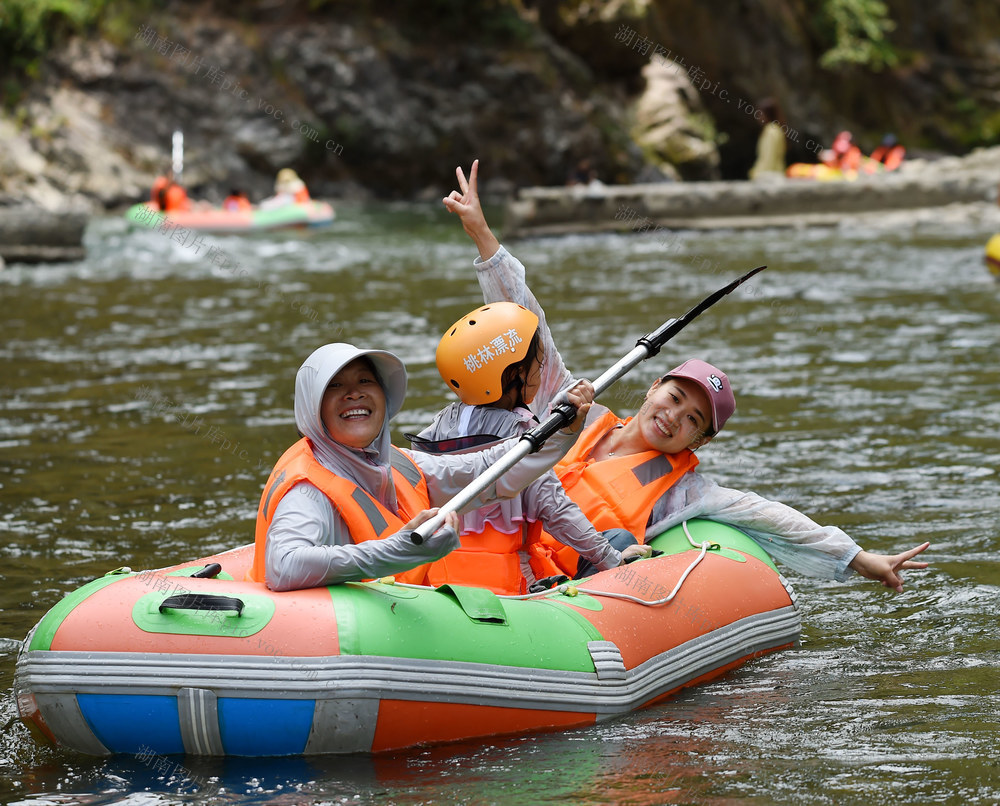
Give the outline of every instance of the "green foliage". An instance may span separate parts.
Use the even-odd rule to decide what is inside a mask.
[[[0,53],[6,65],[18,70],[26,70],[33,65],[38,56],[44,53],[58,37],[68,32],[86,28],[96,20],[104,3],[84,0],[5,0],[0,6]]]
[[[942,117],[941,126],[963,151],[978,147],[997,145],[1000,140],[1000,111],[992,105],[985,105],[967,96],[953,98],[951,106],[952,113]]]
[[[135,16],[146,13],[152,4],[151,0],[39,0],[0,0],[0,70],[31,78],[37,74],[41,58],[56,45],[72,34],[98,30],[105,34],[115,34],[119,37]]]
[[[886,35],[895,29],[895,22],[891,19],[887,4],[881,0],[824,0],[820,14],[820,30],[831,46],[820,58],[820,67],[835,71],[855,65],[877,71],[895,66],[900,59]]]

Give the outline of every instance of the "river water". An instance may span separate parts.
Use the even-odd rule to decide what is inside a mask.
[[[703,470],[727,486],[754,490],[844,529],[866,548],[891,553],[930,539],[930,570],[908,573],[906,592],[898,595],[858,578],[844,584],[789,575],[803,610],[802,646],[770,655],[664,704],[593,728],[411,751],[384,758],[250,760],[94,758],[35,746],[15,716],[11,687],[16,650],[32,625],[66,593],[115,567],[157,568],[251,541],[259,492],[274,460],[296,437],[291,412],[293,378],[299,362],[320,343],[343,340],[397,351],[410,367],[411,391],[394,433],[418,429],[449,399],[432,361],[438,336],[479,300],[471,247],[456,220],[432,205],[343,207],[331,229],[313,232],[206,238],[186,245],[108,217],[89,226],[85,262],[9,268],[0,273],[2,399],[0,403],[0,717],[0,802],[21,804],[370,803],[386,804],[943,803],[1000,802],[1000,657],[996,617],[1000,609],[1000,289],[981,264],[983,244],[1000,226],[998,210],[983,207],[853,219],[833,228],[595,235],[514,242],[569,366],[592,378],[656,326],[756,264],[770,267],[701,318],[608,393],[604,402],[629,413],[655,374],[695,353],[728,370],[740,405],[728,428],[701,454]]]

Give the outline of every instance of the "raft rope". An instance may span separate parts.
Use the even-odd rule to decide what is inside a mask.
[[[561,593],[569,597],[574,597],[580,593],[624,600],[651,607],[666,604],[673,600],[688,577],[709,551],[720,549],[720,545],[707,540],[697,544],[693,539],[688,528],[687,521],[683,521],[681,525],[691,547],[700,549],[698,555],[684,572],[671,592],[665,597],[655,600],[647,600],[630,594],[599,590],[576,586],[570,583],[565,583],[547,590],[520,595],[498,595],[500,599],[524,600],[548,596],[554,593]],[[429,586],[395,582],[391,576],[376,581],[408,588],[427,589]]]
[[[597,590],[574,586],[568,583],[558,586],[556,590],[570,597],[575,596],[579,592],[595,596],[601,596],[629,601],[646,606],[658,606],[668,603],[673,600],[688,577],[711,549],[716,551],[720,548],[719,544],[705,541],[699,544],[694,542],[687,526],[687,521],[683,521],[682,526],[685,536],[692,547],[701,549],[698,555],[680,577],[672,591],[665,597],[655,600],[646,600],[629,594]]]

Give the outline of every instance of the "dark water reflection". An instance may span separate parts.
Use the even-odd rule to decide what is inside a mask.
[[[804,609],[803,646],[759,661],[671,703],[587,730],[415,751],[393,757],[308,760],[93,759],[34,747],[19,723],[6,726],[0,748],[0,802],[45,803],[694,803],[997,802],[1000,675],[995,614],[1000,611],[1000,485],[997,474],[1000,422],[1000,291],[980,263],[983,244],[1000,223],[990,210],[802,231],[683,233],[667,242],[649,235],[577,237],[516,243],[568,361],[580,374],[596,375],[643,334],[755,264],[770,268],[701,319],[608,394],[608,404],[629,411],[657,372],[695,352],[729,370],[740,403],[733,425],[702,454],[703,470],[727,485],[762,492],[845,529],[866,547],[888,552],[931,539],[933,570],[911,574],[908,590],[897,596],[858,580],[844,585],[790,575]],[[10,688],[15,652],[26,632],[63,594],[117,566],[156,567],[250,541],[258,493],[273,461],[295,436],[290,412],[293,375],[302,357],[324,341],[345,339],[396,351],[411,369],[411,393],[394,433],[419,428],[447,399],[432,360],[439,333],[479,300],[470,247],[456,223],[430,207],[343,209],[331,230],[290,235],[208,238],[200,252],[109,218],[90,227],[88,260],[70,265],[7,268],[0,276],[4,394],[0,403],[0,672],[3,691],[0,724],[14,717]]]

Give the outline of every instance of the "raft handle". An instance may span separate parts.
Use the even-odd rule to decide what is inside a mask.
[[[201,570],[191,574],[191,578],[215,578],[222,570],[221,564],[213,562],[208,564]]]
[[[560,574],[547,577],[537,580],[530,585],[528,589],[529,593],[539,593],[553,588],[569,581],[569,577],[564,574]]]
[[[201,610],[210,611],[234,611],[238,616],[242,614],[244,602],[238,598],[219,595],[192,593],[185,593],[167,597],[159,606],[160,613],[167,609]]]

